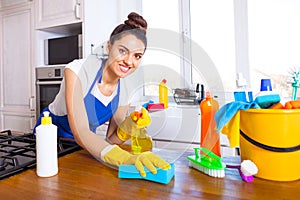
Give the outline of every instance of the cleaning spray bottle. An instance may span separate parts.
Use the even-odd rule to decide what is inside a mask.
[[[252,91],[248,88],[247,84],[247,80],[243,77],[242,73],[238,73],[237,76],[236,84],[237,88],[235,92],[234,93],[234,97],[235,101],[250,102],[254,101],[253,100],[253,96]]]
[[[48,177],[56,175],[58,172],[58,168],[57,147],[57,128],[56,126],[52,124],[52,118],[48,115],[51,114],[47,111],[45,111],[41,120],[41,124],[36,128],[36,155],[37,165],[36,170],[38,176],[43,177]]]
[[[209,149],[211,151],[215,154],[219,156],[221,156],[220,145],[220,135],[217,131],[216,120],[215,122],[214,116],[217,111],[218,111],[219,107],[219,106],[218,102],[214,99],[213,98],[210,92],[206,92],[206,98],[200,103],[201,121],[201,131],[200,146],[203,148]]]
[[[131,148],[133,153],[135,154],[139,154],[145,151],[147,151],[151,150],[153,146],[152,141],[152,139],[147,133],[146,127],[139,127],[141,128],[137,128],[132,131],[131,140]],[[142,108],[141,106],[137,106],[135,109],[135,110],[131,115],[132,120],[137,124],[141,117],[142,118],[143,113],[142,112]]]
[[[159,87],[159,103],[163,103],[164,105],[165,110],[167,107],[168,109],[168,89],[166,83],[167,82],[166,79],[164,79],[160,82]]]

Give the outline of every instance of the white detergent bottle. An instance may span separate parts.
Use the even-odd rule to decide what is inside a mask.
[[[45,111],[42,118],[41,123],[36,129],[36,159],[37,163],[36,170],[38,176],[43,177],[48,177],[56,175],[58,172],[58,168],[57,147],[57,128],[56,126],[52,124],[52,118],[48,115],[51,114],[47,111]]]

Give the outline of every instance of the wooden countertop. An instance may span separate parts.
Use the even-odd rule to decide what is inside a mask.
[[[221,179],[208,176],[194,169],[188,167],[188,161],[185,155],[192,155],[185,152],[179,152],[173,155],[175,159],[175,175],[169,184],[166,185],[143,180],[123,179],[118,179],[118,171],[100,163],[89,155],[85,150],[81,150],[74,153],[59,158],[59,172],[57,176],[46,178],[41,178],[37,176],[34,168],[0,181],[0,191],[1,199],[13,200],[22,199],[38,200],[43,199],[53,199],[57,200],[66,199],[166,199],[263,199],[297,199],[300,186],[300,181],[288,182],[279,182],[269,181],[257,178],[251,183],[242,182],[237,170],[226,170],[226,177]]]

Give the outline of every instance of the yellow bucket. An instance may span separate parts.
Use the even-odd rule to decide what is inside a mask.
[[[248,159],[254,162],[258,168],[258,172],[255,176],[265,179],[277,181],[291,181],[300,179],[300,109],[285,110],[281,109],[248,109],[250,110],[240,111],[240,143],[241,159],[244,160]]]

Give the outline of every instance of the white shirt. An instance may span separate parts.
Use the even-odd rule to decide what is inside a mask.
[[[66,65],[65,69],[71,69],[79,78],[81,82],[83,97],[85,97],[93,83],[100,68],[102,63],[102,60],[93,55],[89,55],[86,59],[81,59],[75,60],[70,63]],[[65,80],[63,79],[59,92],[52,103],[49,106],[50,111],[54,114],[58,116],[62,116],[67,114],[66,108],[65,95]],[[106,96],[102,94],[98,88],[97,84],[95,84],[91,92],[95,97],[105,105],[108,105],[110,101],[114,98],[117,93],[118,87],[116,87],[115,91],[110,96]],[[129,105],[129,93],[126,86],[125,82],[121,78],[120,85],[120,89],[119,106],[125,105]]]

